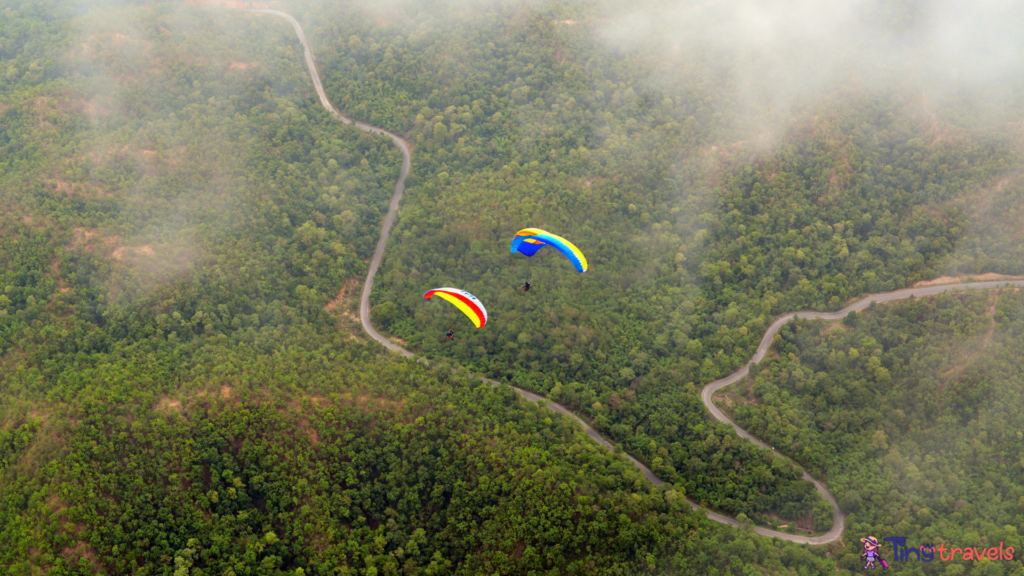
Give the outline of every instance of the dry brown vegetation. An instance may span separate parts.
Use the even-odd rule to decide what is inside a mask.
[[[62,194],[67,197],[87,198],[110,197],[117,196],[114,192],[105,189],[97,183],[93,182],[77,182],[71,183],[57,176],[45,181],[53,190]]]
[[[181,400],[176,399],[172,399],[165,397],[158,402],[155,408],[156,410],[165,411],[175,411],[180,412],[182,409],[182,404]]]
[[[983,217],[991,212],[992,208],[1007,186],[1018,185],[1024,180],[1024,175],[1018,174],[1012,174],[1014,175],[1004,176],[995,181],[992,185],[982,188],[975,194],[970,195],[964,198],[961,203],[967,208],[969,213],[975,217]]]
[[[50,262],[51,270],[57,279],[58,287],[59,292],[64,293],[70,292],[71,288],[66,286],[63,277],[59,258],[55,258]]]
[[[38,97],[25,101],[21,104],[29,114],[36,117],[37,125],[40,130],[39,135],[43,135],[59,130],[59,125],[70,119],[72,115],[83,116],[87,115],[86,102],[76,93],[70,90],[65,90],[47,95]]]
[[[359,293],[358,289],[360,281],[357,277],[346,280],[334,299],[325,306],[325,310],[338,318],[338,329],[348,333],[352,339],[357,339],[357,335],[361,330],[358,315]]]
[[[941,417],[943,411],[942,396],[945,389],[950,382],[954,380],[967,368],[973,364],[988,347],[996,329],[995,316],[996,306],[998,302],[998,294],[992,293],[989,297],[989,307],[985,315],[989,318],[989,326],[980,342],[976,339],[972,342],[962,343],[955,348],[956,352],[953,361],[954,365],[946,371],[940,374],[939,382],[937,387],[936,398],[938,412]]]
[[[953,277],[947,276],[940,276],[934,279],[925,281],[920,281],[913,284],[912,287],[924,287],[948,284],[975,282],[982,282],[1008,280],[1024,280],[1024,276],[1016,276],[992,273],[984,273],[986,274],[966,275]]]
[[[720,391],[712,398],[715,405],[731,416],[731,410],[734,406],[751,404],[757,402],[753,395],[753,386],[745,379]]]
[[[70,566],[75,566],[84,558],[93,570],[95,574],[107,574],[96,560],[96,555],[89,544],[81,540],[73,547],[65,547],[61,553]]]
[[[73,250],[81,248],[91,253],[95,253],[99,249],[106,249],[117,244],[122,238],[117,235],[108,235],[99,230],[77,227],[73,229],[74,234],[71,242],[65,246],[66,250]]]
[[[979,339],[975,338],[971,341],[959,343],[955,349],[954,365],[948,370],[941,374],[942,379],[947,379],[955,377],[972,364],[988,347],[994,334],[996,326],[995,315],[998,298],[997,293],[993,292],[989,297],[989,306],[985,314],[988,319],[988,327],[984,335]]]
[[[928,138],[928,145],[933,149],[938,148],[940,144],[947,143],[962,143],[971,139],[969,134],[965,131],[947,122],[938,116],[931,108],[926,94],[921,93],[920,110],[919,117],[925,126],[925,134]]]
[[[302,405],[307,399],[312,406],[313,410],[319,410],[324,408],[328,405],[324,398],[319,396],[308,396],[300,399],[293,400],[290,404],[292,411],[299,415],[299,419],[298,426],[300,430],[308,435],[312,444],[315,445],[320,442],[319,432],[306,415]]]
[[[134,255],[153,256],[156,254],[151,244],[147,244],[135,247],[126,247],[122,246],[113,250],[112,257],[117,260],[122,260],[127,255]]]
[[[26,359],[28,355],[26,351],[18,346],[14,346],[8,350],[5,354],[0,355],[0,374],[4,374],[11,373],[17,366],[22,364]]]
[[[351,278],[346,280],[335,298],[325,306],[325,310],[329,312],[336,312],[345,315],[351,316],[354,320],[359,320],[350,314],[357,307],[353,305],[350,296],[354,295],[359,283],[359,278]]]

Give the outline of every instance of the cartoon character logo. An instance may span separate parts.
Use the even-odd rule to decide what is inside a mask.
[[[888,569],[888,566],[884,559],[881,558],[878,552],[880,545],[879,541],[874,536],[867,536],[869,537],[860,539],[864,546],[864,552],[861,556],[867,560],[864,569],[875,569],[875,562],[878,562],[882,564],[883,569]]]

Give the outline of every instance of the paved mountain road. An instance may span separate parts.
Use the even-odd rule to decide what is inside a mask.
[[[863,310],[871,304],[919,296],[933,295],[955,290],[994,288],[1007,285],[1024,286],[1024,281],[995,281],[989,282],[966,283],[904,290],[868,296],[837,312],[796,312],[779,317],[766,331],[752,360],[733,374],[709,384],[702,390],[701,396],[704,404],[716,419],[733,427],[738,435],[765,449],[773,449],[737,425],[715,406],[712,399],[715,392],[745,377],[751,365],[763,359],[780,328],[795,317],[833,321],[841,319],[852,312]],[[360,321],[367,334],[386,348],[411,358],[415,355],[390,341],[375,330],[369,318],[369,296],[404,189],[404,183],[411,167],[411,152],[407,143],[398,136],[388,131],[355,121],[355,126],[365,131],[390,137],[403,154],[403,164],[369,269],[360,300]],[[835,499],[819,481],[810,476],[794,462],[793,464],[803,472],[803,478],[813,483],[818,491],[832,507],[834,520],[832,528],[824,535],[812,537],[789,534],[758,527],[753,530],[758,534],[804,544],[819,545],[840,540],[844,530],[844,518]],[[303,46],[306,63],[322,105],[336,118],[347,124],[354,123],[334,108],[327,99],[301,26],[292,16],[280,11],[263,9],[252,9],[248,12],[274,15],[287,20],[294,28]],[[581,424],[586,434],[596,442],[610,450],[614,447],[584,421],[561,405],[548,400],[546,405],[550,410],[566,415]],[[664,483],[644,465],[629,455],[624,456],[641,471],[646,478],[656,485]],[[739,526],[737,520],[715,512],[707,512],[709,518],[720,523]],[[543,396],[513,387],[524,399],[535,402],[546,400]],[[695,501],[686,498],[693,510],[700,508]],[[502,385],[493,380],[481,378],[484,382],[495,386]]]

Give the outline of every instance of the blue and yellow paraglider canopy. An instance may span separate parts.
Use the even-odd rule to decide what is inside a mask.
[[[587,272],[588,267],[587,260],[581,251],[572,243],[561,237],[537,228],[528,228],[519,231],[512,240],[511,253],[520,253],[531,258],[539,249],[549,245],[555,248],[568,258],[579,273]]]

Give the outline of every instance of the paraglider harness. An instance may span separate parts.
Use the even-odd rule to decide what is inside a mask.
[[[453,341],[454,339],[454,334],[453,330],[449,329],[445,335],[445,337]]]
[[[522,287],[522,290],[525,292],[529,291],[531,287],[531,284],[529,280],[527,280]]]

